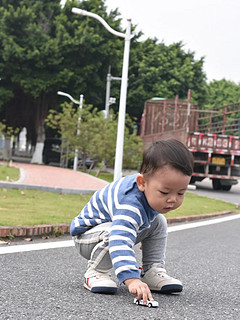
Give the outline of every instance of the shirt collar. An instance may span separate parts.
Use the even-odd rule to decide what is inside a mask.
[[[140,174],[138,173],[136,174],[135,174],[131,177],[133,178],[129,180],[126,185],[125,190],[125,194],[126,194],[134,188],[136,184],[136,177]]]

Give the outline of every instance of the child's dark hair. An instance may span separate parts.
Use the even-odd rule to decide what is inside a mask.
[[[193,170],[193,157],[191,153],[184,144],[179,141],[175,139],[169,139],[165,140],[160,140],[153,143],[148,149],[144,151],[142,164],[140,169],[140,173],[147,175],[145,176],[150,176],[156,172],[159,169],[167,165],[168,165],[180,171],[186,175],[191,177]]]

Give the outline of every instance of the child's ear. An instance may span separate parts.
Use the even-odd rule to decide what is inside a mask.
[[[141,192],[144,192],[145,190],[145,180],[143,174],[139,174],[136,178],[136,182],[138,187]]]

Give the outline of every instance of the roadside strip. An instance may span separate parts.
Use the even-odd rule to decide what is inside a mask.
[[[73,240],[69,240],[65,241],[60,240],[60,241],[49,242],[45,243],[30,244],[20,245],[15,245],[4,247],[0,247],[0,254],[15,253],[31,251],[50,249],[61,248],[70,247],[74,246],[74,244]],[[200,227],[215,224],[225,222],[233,220],[238,219],[240,218],[240,214],[235,214],[230,216],[213,219],[202,221],[197,222],[189,223],[173,226],[168,227],[168,232],[173,232],[180,231],[188,229]]]

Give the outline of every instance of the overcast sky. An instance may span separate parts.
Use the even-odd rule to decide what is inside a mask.
[[[133,24],[138,26],[137,31],[141,30],[145,34],[143,39],[150,37],[155,37],[161,41],[168,45],[174,42],[182,41],[185,45],[184,50],[190,50],[195,52],[195,58],[205,57],[204,71],[206,72],[209,81],[214,79],[219,80],[224,78],[240,84],[240,0],[146,0],[106,0],[106,4],[109,10],[118,7],[124,21],[121,26],[126,27],[126,19],[131,18]]]

